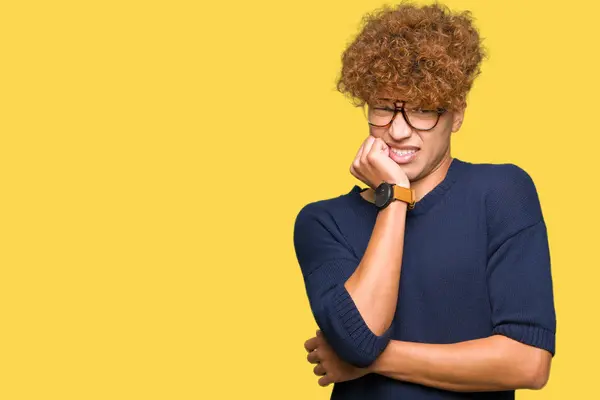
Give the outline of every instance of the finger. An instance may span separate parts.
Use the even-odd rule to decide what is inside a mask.
[[[367,156],[370,152],[374,142],[378,139],[371,135],[369,135],[369,136],[365,142],[364,148],[361,157],[361,162],[366,164],[368,161]]]
[[[366,164],[366,156],[376,137],[372,135],[368,135],[366,139],[363,142],[360,149],[352,163],[350,167],[350,173],[359,180],[372,187],[372,183],[371,183],[364,173],[368,167],[368,164]]]
[[[322,364],[317,364],[313,369],[314,374],[318,376],[322,376],[326,375],[326,373],[325,369]]]
[[[316,364],[320,362],[320,358],[318,352],[318,350],[314,350],[316,351],[309,352],[307,356],[307,360],[309,363]]]
[[[365,166],[370,169],[374,175],[379,176],[381,171],[378,165],[384,148],[387,148],[387,144],[380,138],[376,138],[370,148],[369,152],[364,155],[366,159]],[[381,183],[381,177],[378,177],[379,182],[373,182],[375,187]]]
[[[383,153],[387,155],[389,155],[389,146],[382,139],[378,138],[374,141],[374,142],[370,149],[369,154],[367,154],[367,158],[375,156],[379,154],[379,153]]]
[[[356,158],[360,158],[362,156],[362,152],[364,151],[365,146],[368,142],[373,140],[374,136],[372,135],[368,135],[363,141],[359,150],[357,153]]]
[[[307,352],[310,352],[316,349],[318,344],[318,338],[316,337],[312,337],[311,339],[307,340],[304,344],[304,346]]]
[[[327,386],[332,383],[332,379],[327,375],[325,375],[318,380],[318,384],[323,387]]]
[[[356,156],[351,165],[350,170],[351,174],[361,181],[366,182],[366,177],[361,173],[362,165],[365,161],[364,155],[367,153],[375,137],[369,134],[363,142]]]
[[[351,173],[358,178],[357,174],[355,174],[356,170],[360,167],[360,162],[362,154],[364,150],[365,143],[367,142],[368,138],[367,137],[362,143],[354,158],[354,159],[351,165]]]
[[[357,151],[353,161],[352,160],[352,164],[356,170],[360,165],[360,160],[362,156],[362,154],[365,148],[365,145],[369,139],[369,137],[367,137],[361,144]]]
[[[364,148],[364,145],[366,141],[366,138],[361,145],[355,156],[355,160],[360,159],[361,156]]]
[[[358,179],[363,182],[366,182],[366,180],[365,176],[358,171],[357,167],[354,162],[352,165],[351,163],[350,172],[351,174]],[[358,161],[360,160],[356,161],[356,164],[357,164],[361,161]]]
[[[355,170],[359,170],[363,153],[365,149],[365,145],[371,140],[372,140],[372,136],[368,135],[363,141],[359,149],[356,154],[352,164],[353,165]]]

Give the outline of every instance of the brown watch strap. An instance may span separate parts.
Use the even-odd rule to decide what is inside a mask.
[[[414,208],[415,202],[415,195],[414,190],[401,186],[395,185],[393,186],[394,194],[394,198],[408,203],[408,208],[410,209]]]

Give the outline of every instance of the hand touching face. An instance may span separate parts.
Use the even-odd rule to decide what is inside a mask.
[[[388,145],[380,138],[369,135],[362,144],[358,151],[350,169],[351,174],[374,190],[383,180],[389,183],[394,183],[401,186],[409,187],[410,183],[407,176],[400,166],[395,161],[391,159],[389,154],[390,150]]]

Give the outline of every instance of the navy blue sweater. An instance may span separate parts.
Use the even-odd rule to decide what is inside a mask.
[[[444,180],[407,211],[404,248],[396,313],[389,329],[378,337],[367,325],[343,284],[357,267],[367,247],[378,213],[376,206],[361,197],[362,188],[355,185],[349,192],[336,197],[309,203],[301,209],[295,220],[293,240],[312,312],[327,341],[341,358],[358,367],[368,366],[380,355],[390,340],[443,344],[455,343],[500,334],[529,345],[545,349],[554,354],[556,323],[547,232],[535,186],[529,175],[521,168],[512,164],[474,164],[454,158]],[[331,399],[407,399],[414,400],[437,399],[514,399],[514,391],[467,393],[453,392],[401,381],[377,374],[370,374],[358,379],[334,384]]]

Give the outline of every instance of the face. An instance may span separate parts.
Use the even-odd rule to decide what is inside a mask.
[[[437,114],[434,110],[425,110],[419,109],[409,104],[404,105],[411,126],[406,121],[400,111],[390,124],[384,127],[376,127],[369,125],[370,134],[384,140],[392,149],[403,150],[398,154],[391,151],[389,156],[398,163],[406,174],[410,181],[417,181],[427,176],[438,168],[443,161],[450,159],[450,144],[451,134],[459,130],[464,116],[464,110],[442,112],[436,125]],[[369,105],[369,118],[371,122],[378,122],[377,108],[381,108],[383,114],[394,108],[394,102],[382,99],[378,104]],[[385,116],[381,121],[378,125],[386,125]],[[403,102],[396,102],[396,106],[400,107]],[[432,130],[423,130],[431,127],[434,123],[435,125]],[[410,150],[415,150],[413,154]]]

